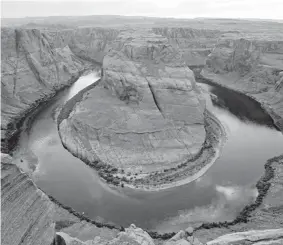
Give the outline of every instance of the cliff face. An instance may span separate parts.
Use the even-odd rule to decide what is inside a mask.
[[[124,172],[149,174],[154,171],[166,169],[193,157],[201,148],[205,140],[204,115],[205,103],[200,92],[196,86],[193,73],[186,65],[177,49],[172,46],[167,39],[150,31],[122,31],[113,44],[113,48],[105,57],[103,61],[103,76],[100,84],[86,93],[82,101],[75,106],[72,115],[60,124],[60,131],[63,142],[73,153],[92,163],[98,161],[109,164],[117,168],[122,168]]]
[[[52,243],[55,232],[54,228],[55,224],[53,220],[54,206],[53,204],[44,193],[37,188],[27,174],[21,172],[16,165],[11,164],[11,158],[7,155],[1,155],[1,235],[1,244],[22,244],[28,245],[32,244],[49,245]]]
[[[172,28],[160,27],[161,28],[155,27],[157,28],[153,28],[153,32],[157,34],[161,35],[167,38],[171,44],[177,47],[182,55],[183,60],[185,60],[186,64],[191,67],[201,67],[205,65],[205,61],[207,57],[211,52],[218,40],[221,34],[220,30],[197,29],[189,28],[177,28],[170,27]]]
[[[13,138],[18,132],[20,121],[27,113],[41,102],[46,100],[55,94],[55,92],[72,83],[79,75],[81,71],[91,64],[85,60],[101,62],[104,50],[106,49],[108,41],[114,38],[117,31],[92,28],[73,30],[69,30],[60,32],[48,31],[42,31],[34,29],[15,29],[2,28],[1,33],[1,43],[2,47],[1,60],[1,100],[2,120],[1,129],[3,150],[7,151],[9,147],[12,147],[14,142]]]
[[[227,87],[238,90],[254,98],[260,102],[266,110],[270,113],[273,118],[275,123],[279,128],[283,129],[283,79],[283,39],[275,40],[267,37],[263,40],[256,37],[251,37],[241,38],[237,36],[227,35],[221,39],[207,59],[205,68],[202,72],[203,76]]]
[[[103,28],[78,28],[73,30],[73,29],[57,31],[49,31],[49,36],[52,38],[51,43],[56,47],[62,48],[65,46],[69,46],[70,50],[77,56],[85,60],[101,64],[103,59],[103,58],[109,49],[113,41],[119,33],[119,29]]]

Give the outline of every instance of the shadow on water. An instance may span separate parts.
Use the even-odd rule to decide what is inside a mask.
[[[260,110],[261,106],[260,103],[247,96],[236,91],[231,90],[221,86],[213,83],[208,80],[202,80],[201,82],[206,84],[210,86],[210,91],[213,95],[211,97],[214,106],[227,110],[238,118],[244,122],[252,122],[252,123],[265,126],[279,130],[274,124],[272,118],[264,110]]]

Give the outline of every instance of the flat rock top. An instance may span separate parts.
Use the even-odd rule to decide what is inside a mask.
[[[135,166],[147,167],[146,171],[150,171],[167,168],[172,164],[183,162],[190,158],[200,150],[205,139],[204,118],[203,114],[205,107],[204,100],[195,83],[193,72],[185,64],[178,50],[170,45],[167,38],[157,35],[150,31],[122,31],[114,43],[113,48],[103,60],[103,75],[101,83],[96,87],[88,91],[81,102],[77,104],[68,120],[68,125],[72,130],[71,134],[82,142],[84,148],[88,150],[89,154],[96,155],[99,160],[112,165],[130,169]]]

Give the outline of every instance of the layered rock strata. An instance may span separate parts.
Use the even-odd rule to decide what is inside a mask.
[[[82,71],[88,68],[95,62],[101,62],[108,43],[116,37],[118,30],[94,28],[83,28],[75,30],[49,31],[33,29],[17,29],[1,28],[1,44],[2,48],[1,57],[1,108],[2,116],[1,133],[2,139],[1,143],[3,151],[8,152],[15,145],[23,119],[26,115],[42,102],[46,101],[56,94],[57,91],[73,83],[80,75]]]
[[[24,244],[28,245],[32,244],[49,245],[52,243],[55,232],[55,224],[53,220],[54,205],[43,192],[38,189],[37,188],[27,174],[21,172],[16,165],[11,164],[11,157],[1,153],[1,235],[1,244],[9,245]]]
[[[133,31],[122,31],[113,44],[112,48],[103,61],[102,80],[96,87],[91,89],[84,95],[83,99],[74,106],[71,114],[59,124],[60,135],[63,143],[72,153],[99,170],[99,175],[109,182],[131,186],[153,188],[169,182],[174,182],[177,177],[181,179],[201,169],[201,164],[205,166],[205,158],[215,153],[206,134],[205,107],[205,100],[195,82],[193,73],[186,65],[180,52],[170,44],[167,38],[157,35],[150,31]],[[204,158],[194,165],[194,160],[201,157],[203,151],[207,151]]]
[[[232,89],[242,92],[260,102],[263,108],[270,114],[278,128],[283,129],[283,38],[279,36],[276,40],[272,37],[251,35],[242,37],[238,35],[228,35],[223,36],[207,59],[205,68],[202,72],[202,76],[214,82]]]
[[[118,245],[122,244],[127,245],[195,245],[204,245],[199,239],[194,236],[190,233],[191,229],[189,227],[186,231],[182,230],[178,232],[175,236],[170,239],[166,241],[154,240],[150,237],[148,233],[139,228],[132,224],[129,228],[126,228],[124,232],[120,232],[114,237],[110,240],[106,241],[98,236],[91,240],[83,241],[77,238],[71,236],[63,232],[58,232],[56,241],[58,242],[53,245],[86,245],[90,244],[111,245]],[[204,244],[210,245],[227,245],[238,244],[261,245],[278,245],[282,244],[283,238],[283,229],[271,229],[267,230],[251,230],[246,232],[242,232],[230,233],[219,237],[206,243]]]
[[[262,245],[278,245],[283,244],[283,229],[271,229],[269,230],[252,230],[245,232],[240,232],[228,234],[220,237],[214,240],[207,242],[207,245],[226,245],[241,244]]]
[[[198,68],[202,68],[205,64],[206,58],[211,52],[215,46],[222,32],[218,30],[200,29],[187,28],[179,27],[156,27],[152,29],[154,33],[161,35],[167,38],[172,45],[177,47],[182,55],[183,59],[189,67],[194,69]]]

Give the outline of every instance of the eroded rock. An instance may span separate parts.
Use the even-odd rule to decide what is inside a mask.
[[[113,48],[106,56],[103,61],[103,77],[99,85],[85,93],[83,100],[76,104],[71,115],[60,124],[60,134],[63,142],[71,152],[88,162],[95,165],[100,162],[109,166],[107,171],[118,173],[117,177],[134,177],[142,179],[147,176],[156,172],[162,172],[185,162],[199,153],[203,146],[206,137],[204,117],[205,101],[200,90],[196,86],[193,73],[186,65],[179,51],[169,43],[167,38],[155,34],[150,31],[133,31],[121,32],[113,44]],[[102,172],[101,176],[107,179],[107,173]]]
[[[283,229],[271,229],[269,230],[249,230],[251,231],[233,233],[222,236],[212,241],[207,242],[207,245],[224,245],[241,244],[262,245],[274,244],[274,245],[278,244],[282,244],[283,238]]]
[[[28,245],[33,244],[50,245],[52,242],[56,231],[54,230],[55,224],[53,220],[54,205],[44,193],[37,188],[27,174],[22,173],[16,165],[11,164],[11,159],[6,155],[1,155],[1,232],[1,244],[12,245],[24,244]]]
[[[80,28],[76,30],[71,30],[51,31],[35,29],[19,29],[1,28],[1,44],[2,48],[1,57],[1,110],[2,114],[1,119],[2,151],[8,152],[16,143],[22,121],[29,111],[33,110],[42,102],[46,101],[56,94],[56,92],[65,87],[70,85],[79,77],[82,72],[93,64],[101,62],[108,44],[119,32],[111,29],[91,28]]]
[[[202,29],[198,29],[182,27],[155,27],[153,29],[154,33],[161,35],[168,38],[170,43],[175,46],[179,49],[182,56],[188,66],[195,69],[198,68],[202,68],[205,64],[206,58],[211,52],[215,46],[221,34],[221,31],[217,30]]]
[[[283,131],[283,100],[282,77],[281,72],[283,69],[283,38],[281,37],[250,35],[227,35],[223,36],[207,59],[205,68],[202,72],[202,76],[214,82],[232,89],[242,92],[260,102],[263,107],[271,116],[275,124]]]

